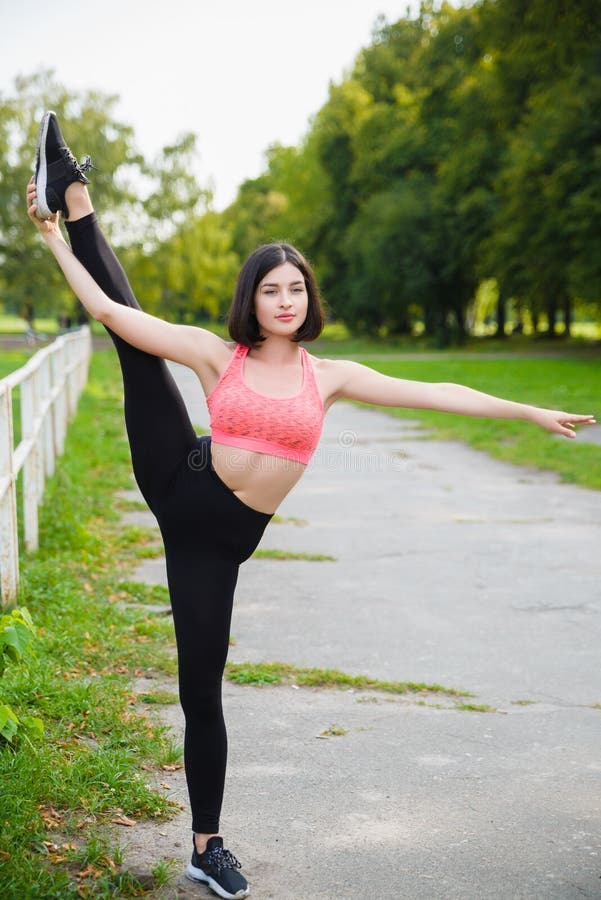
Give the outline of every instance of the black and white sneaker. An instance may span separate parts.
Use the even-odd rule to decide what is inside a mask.
[[[86,157],[81,166],[77,161],[69,149],[62,135],[55,112],[49,111],[44,114],[41,122],[38,136],[35,171],[35,182],[37,190],[37,217],[43,220],[49,219],[54,212],[61,211],[67,218],[68,210],[65,200],[65,191],[70,184],[77,181],[87,185],[90,180],[84,174],[92,167],[90,156]]]
[[[192,860],[188,866],[186,874],[189,879],[207,884],[217,895],[228,900],[237,900],[248,896],[249,892],[248,883],[239,871],[241,865],[231,852],[223,848],[223,839],[219,837],[212,837],[208,839],[206,850],[201,855],[197,852],[195,844],[193,849]]]

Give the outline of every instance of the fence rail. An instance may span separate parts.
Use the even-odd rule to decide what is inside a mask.
[[[75,411],[78,399],[86,383],[91,349],[90,328],[86,325],[79,330],[62,335],[51,344],[38,352],[21,368],[0,380],[0,598],[3,605],[11,602],[16,598],[19,580],[19,532],[17,516],[17,478],[22,469],[22,505],[24,546],[29,552],[38,548],[38,507],[42,500],[46,478],[53,475],[56,457],[62,455],[68,423]],[[13,395],[16,389],[20,389],[20,442],[14,447]]]

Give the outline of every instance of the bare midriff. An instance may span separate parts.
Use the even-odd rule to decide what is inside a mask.
[[[212,464],[217,475],[244,504],[260,512],[273,514],[285,497],[299,480],[306,468],[305,464],[283,458],[216,443],[212,443]]]

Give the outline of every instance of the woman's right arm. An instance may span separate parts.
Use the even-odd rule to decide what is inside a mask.
[[[222,342],[220,338],[201,328],[170,323],[142,311],[114,301],[106,295],[75,256],[60,232],[56,215],[49,220],[40,221],[35,214],[35,204],[29,207],[28,213],[49,248],[55,257],[73,291],[93,318],[105,325],[131,345],[145,352],[183,364],[197,370],[202,366]]]

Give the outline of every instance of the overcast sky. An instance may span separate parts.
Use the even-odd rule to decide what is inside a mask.
[[[391,22],[420,5],[414,0],[298,0],[294,3],[277,0],[88,0],[0,0],[0,91],[9,93],[15,75],[29,74],[43,67],[54,69],[59,80],[71,91],[91,88],[120,96],[119,118],[134,127],[140,151],[151,157],[161,146],[175,140],[182,131],[194,131],[199,137],[201,182],[214,184],[216,208],[228,205],[242,180],[258,175],[263,167],[263,152],[271,143],[296,144],[308,128],[310,118],[326,100],[329,82],[340,80],[361,47],[368,45],[375,20],[381,13]]]

